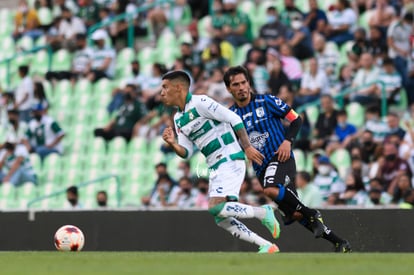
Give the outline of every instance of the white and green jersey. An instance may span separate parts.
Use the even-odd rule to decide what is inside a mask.
[[[21,144],[17,144],[15,148],[14,152],[6,158],[3,168],[3,171],[6,175],[10,169],[15,161],[18,157],[23,157],[24,159],[22,162],[20,167],[23,167],[28,173],[35,174],[35,172],[30,162],[29,155],[29,153],[25,146]],[[0,151],[0,159],[3,159],[4,155],[8,152],[4,149]]]
[[[234,132],[244,126],[239,116],[215,101],[209,97],[202,95],[194,95],[188,93],[184,110],[180,110],[175,114],[174,119],[176,130],[178,134],[178,143],[186,149],[186,158],[189,158],[193,152],[193,145],[197,146],[205,157],[208,165],[212,169],[217,169],[219,165],[227,161],[239,159],[245,160],[245,155],[238,142]]]
[[[37,146],[45,146],[51,144],[55,139],[64,134],[63,130],[60,127],[56,121],[50,117],[44,114],[40,122],[34,119],[30,120],[26,134],[29,140],[30,144]],[[63,146],[61,141],[54,147],[59,153],[63,153]]]

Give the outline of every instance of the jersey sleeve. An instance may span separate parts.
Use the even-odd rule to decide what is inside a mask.
[[[284,102],[284,101],[277,97],[272,95],[269,95],[265,97],[265,101],[267,109],[275,116],[280,118],[284,118],[288,113],[291,109],[291,107]]]
[[[216,121],[229,123],[235,131],[239,130],[240,128],[244,128],[244,125],[240,117],[232,111],[207,96],[201,96],[198,100],[196,107],[200,115],[205,117]]]
[[[61,128],[58,123],[54,121],[53,123],[52,121],[51,128],[51,129],[55,134],[60,135],[64,134],[63,130]]]
[[[186,155],[184,157],[185,159],[189,159],[193,154],[193,143],[187,136],[183,134],[177,126],[175,123],[175,130],[177,134],[178,144],[183,147],[184,147],[186,151]],[[175,119],[174,120],[175,122]]]

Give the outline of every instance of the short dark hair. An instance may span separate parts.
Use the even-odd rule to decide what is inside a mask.
[[[167,168],[167,164],[163,162],[159,162],[161,163],[156,164],[155,168],[162,167]]]
[[[77,41],[78,40],[86,40],[86,36],[87,38],[86,34],[82,33],[77,33],[75,36]]]
[[[297,173],[297,177],[298,176],[302,177],[305,181],[309,183],[311,181],[311,177],[310,173],[309,173],[305,171],[301,171]]]
[[[346,110],[342,109],[340,110],[338,110],[337,115],[338,116],[342,115],[347,116],[347,114]]]
[[[243,74],[248,82],[250,82],[249,76],[248,72],[246,68],[242,66],[233,66],[235,67],[231,67],[224,73],[223,80],[227,88],[228,87],[230,86],[231,77],[239,74]]]
[[[8,112],[8,114],[12,114],[19,115],[19,110],[17,109],[10,109],[6,112]]]
[[[78,187],[74,186],[71,186],[67,188],[66,191],[67,193],[71,193],[77,196],[78,194]]]
[[[190,77],[185,71],[179,70],[174,70],[176,71],[171,71],[167,73],[162,76],[162,80],[177,80],[185,83],[188,87],[191,85],[191,81]]]
[[[28,74],[29,70],[29,66],[27,65],[22,65],[18,67],[18,71],[23,74],[26,75]]]
[[[387,65],[391,65],[394,66],[394,62],[393,59],[389,58],[391,57],[386,57],[385,59],[384,57],[383,64],[382,62],[383,66]]]

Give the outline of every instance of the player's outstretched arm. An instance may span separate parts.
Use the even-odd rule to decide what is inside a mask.
[[[172,128],[171,127],[167,127],[164,131],[162,136],[165,142],[170,145],[177,155],[183,158],[186,158],[188,155],[187,149],[178,144],[175,138],[174,132]]]
[[[239,142],[245,153],[247,158],[252,161],[260,165],[262,164],[264,157],[261,153],[252,146],[250,142],[245,128],[243,127],[235,131],[235,132],[239,139]]]

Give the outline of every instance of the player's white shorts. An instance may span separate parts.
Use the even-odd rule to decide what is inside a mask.
[[[245,177],[246,165],[244,160],[237,160],[233,161],[230,161],[223,163],[215,170],[210,171],[209,180],[209,197],[217,197],[236,196],[238,199],[241,185]]]

